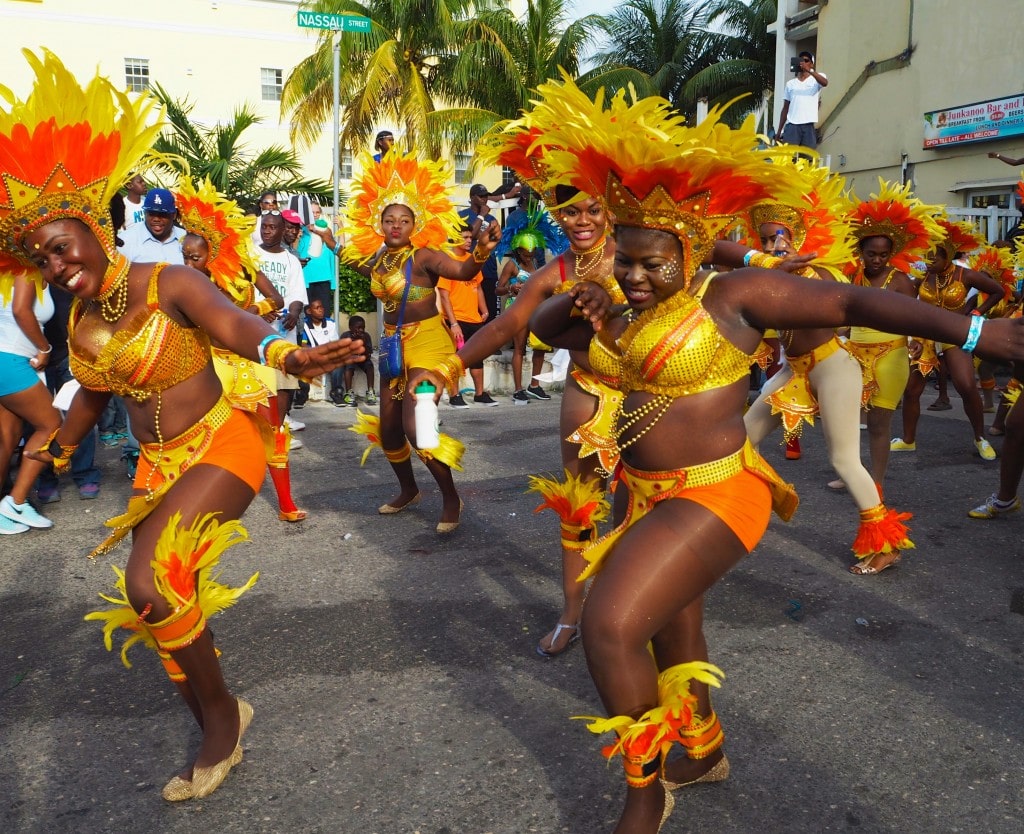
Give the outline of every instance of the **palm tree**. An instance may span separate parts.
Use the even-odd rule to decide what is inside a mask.
[[[595,68],[580,79],[581,86],[588,91],[601,86],[613,90],[632,84],[640,95],[659,95],[674,103],[681,112],[693,113],[693,107],[683,107],[682,93],[689,78],[712,63],[716,57],[708,48],[708,27],[715,4],[700,0],[629,0],[601,21],[607,39],[603,49],[594,55]]]
[[[193,177],[202,178],[208,176],[220,192],[244,205],[255,204],[260,194],[266,190],[307,194],[325,201],[331,199],[332,185],[325,180],[304,178],[301,174],[302,166],[294,151],[275,145],[253,153],[242,142],[242,135],[248,128],[263,121],[247,104],[237,108],[229,122],[208,128],[194,122],[190,114],[195,106],[187,100],[175,100],[159,85],[154,86],[154,95],[166,109],[169,127],[158,139],[153,148],[158,152],[167,155],[166,164],[161,167],[174,173],[190,172]],[[179,158],[184,161],[184,165],[176,163]]]
[[[437,109],[437,100],[453,96],[450,80],[459,50],[463,47],[473,5],[472,0],[311,0],[303,6],[314,12],[361,15],[372,19],[370,33],[345,33],[340,39],[340,97],[344,110],[340,139],[342,148],[365,147],[374,128],[381,123],[399,127],[407,142],[435,155],[440,154],[441,140],[427,129],[427,116]],[[282,97],[282,115],[292,120],[292,139],[306,146],[313,143],[329,120],[333,104],[332,50],[334,34],[326,31],[320,35],[315,52],[298,64],[285,81]],[[489,8],[492,0],[484,0],[475,6]]]
[[[776,39],[766,29],[777,19],[777,0],[716,0],[708,5],[708,23],[721,31],[708,33],[708,50],[719,57],[717,61],[689,77],[682,92],[681,103],[685,109],[695,107],[698,97],[707,98],[711,104],[725,103],[739,96],[747,97],[728,113],[732,122],[763,106],[770,96],[774,86]]]
[[[568,0],[526,0],[526,13],[518,19],[506,5],[481,10],[465,29],[466,41],[456,61],[445,91],[448,100],[466,104],[437,111],[428,118],[430,129],[443,136],[453,149],[460,150],[472,146],[495,122],[516,117],[527,107],[532,93],[540,84],[565,72],[574,77],[578,76],[584,51],[601,23],[600,15],[573,18]]]

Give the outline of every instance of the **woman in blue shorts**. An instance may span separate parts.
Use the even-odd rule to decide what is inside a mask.
[[[26,448],[35,449],[46,444],[48,437],[61,424],[60,413],[53,407],[50,394],[40,376],[50,356],[51,348],[42,332],[42,325],[54,315],[54,305],[48,290],[38,299],[34,282],[27,278],[17,278],[14,283],[13,293],[7,298],[0,297],[0,485],[6,479],[8,464],[22,434],[23,421],[33,426],[33,433],[28,439]],[[26,457],[22,458],[11,492],[0,501],[0,534],[9,535],[25,532],[31,528],[50,528],[53,522],[38,513],[27,499],[34,482],[47,464]]]

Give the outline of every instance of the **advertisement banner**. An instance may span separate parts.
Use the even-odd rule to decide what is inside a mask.
[[[924,113],[924,128],[923,149],[932,149],[947,146],[1000,139],[1024,134],[1024,94],[959,106],[947,109]]]

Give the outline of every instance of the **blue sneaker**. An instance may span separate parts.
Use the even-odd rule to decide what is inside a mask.
[[[11,520],[4,516],[0,515],[0,535],[12,535],[25,532],[30,529],[27,525]]]
[[[39,513],[29,502],[19,505],[15,503],[12,497],[8,494],[0,503],[0,514],[10,520],[22,525],[39,529],[46,529],[53,526],[53,522]]]

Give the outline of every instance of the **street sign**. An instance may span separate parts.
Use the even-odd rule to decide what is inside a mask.
[[[298,26],[304,28],[349,32],[358,32],[369,33],[371,29],[371,21],[369,17],[354,15],[308,12],[298,11],[297,16]]]

